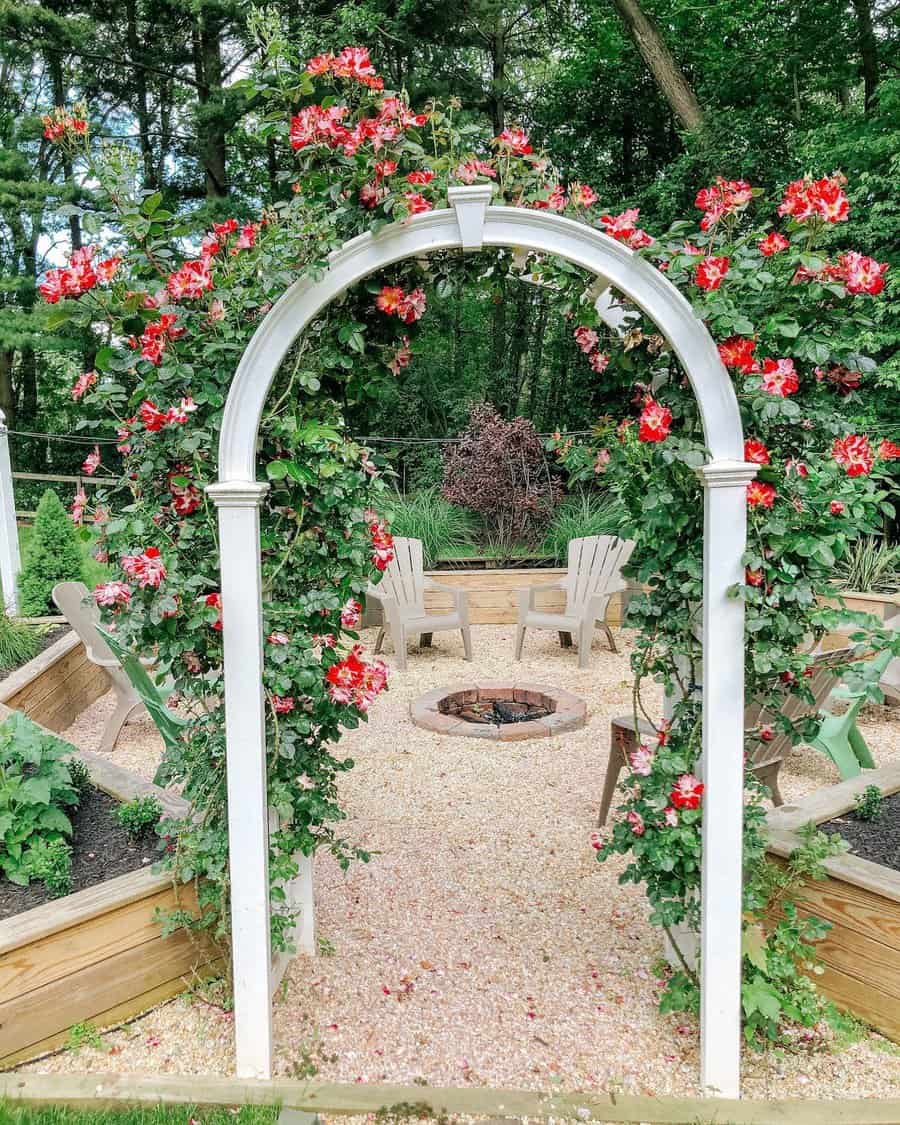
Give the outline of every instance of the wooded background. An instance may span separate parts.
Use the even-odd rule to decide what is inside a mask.
[[[276,0],[287,36],[306,55],[352,43],[367,44],[388,85],[406,89],[413,104],[459,97],[458,120],[501,128],[521,123],[568,180],[588,181],[611,211],[639,205],[642,225],[653,233],[693,210],[694,194],[717,174],[744,178],[772,192],[807,171],[820,175],[839,169],[848,177],[853,219],[846,244],[891,263],[887,299],[877,303],[865,348],[881,360],[882,407],[895,410],[900,373],[900,329],[896,299],[900,269],[900,2],[886,0],[745,0],[740,4],[701,0],[467,0],[363,0],[335,3]],[[253,8],[237,0],[126,0],[116,6],[97,0],[0,0],[0,407],[18,430],[72,430],[78,418],[68,390],[78,373],[91,367],[95,342],[89,331],[46,330],[46,307],[35,299],[38,276],[86,238],[82,226],[91,208],[91,188],[42,135],[41,115],[56,105],[87,102],[95,135],[123,140],[138,151],[145,185],[163,192],[169,210],[190,212],[197,232],[228,215],[256,217],[262,204],[285,193],[277,174],[293,160],[288,147],[255,134],[252,99],[238,84],[258,49],[252,33]],[[442,436],[462,426],[468,403],[488,398],[508,416],[523,412],[542,430],[589,425],[602,405],[575,357],[570,325],[549,308],[545,294],[498,272],[494,283],[432,301],[415,362],[387,396],[350,420],[360,433]],[[73,467],[85,451],[17,439],[15,468]]]

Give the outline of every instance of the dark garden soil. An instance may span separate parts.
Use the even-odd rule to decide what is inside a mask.
[[[98,790],[91,788],[85,792],[81,806],[69,815],[73,825],[72,892],[85,889],[105,881],[150,865],[159,858],[158,839],[151,828],[133,843],[117,822],[114,814],[119,802]],[[52,900],[42,883],[36,881],[24,888],[0,877],[0,919],[11,917]]]
[[[850,844],[852,853],[857,856],[886,866],[900,872],[900,793],[885,798],[880,817],[872,821],[864,821],[851,811],[819,826],[827,834],[839,834]]]

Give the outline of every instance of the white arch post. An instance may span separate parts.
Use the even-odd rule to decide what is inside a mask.
[[[0,409],[0,581],[5,613],[15,615],[18,611],[18,592],[17,583],[21,565],[15,509],[14,488],[9,450],[8,431],[4,412]]]
[[[271,963],[269,928],[265,720],[262,683],[263,649],[259,545],[259,506],[267,486],[256,482],[256,437],[268,390],[291,344],[329,303],[367,275],[398,261],[448,249],[478,250],[485,246],[519,248],[559,256],[598,276],[598,294],[607,287],[622,294],[653,319],[682,362],[697,399],[711,461],[699,471],[704,486],[703,745],[704,794],[702,879],[701,1082],[705,1091],[727,1097],[739,1095],[742,879],[744,614],[742,600],[727,593],[742,580],[746,530],[746,488],[757,467],[743,462],[743,437],[736,397],[713,341],[685,298],[657,269],[602,232],[551,212],[489,205],[493,189],[488,185],[450,188],[448,209],[433,211],[353,239],[329,257],[329,270],[315,282],[304,278],[291,286],[266,316],[245,351],[228,395],[219,445],[219,482],[207,489],[218,508],[221,562],[237,1070],[239,1077],[268,1077],[272,1074]],[[299,898],[307,904],[297,944],[312,952],[311,859],[296,857],[301,868]]]

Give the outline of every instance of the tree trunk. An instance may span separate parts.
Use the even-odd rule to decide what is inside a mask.
[[[491,37],[492,73],[491,102],[491,116],[495,136],[499,135],[505,128],[506,37],[506,30],[503,20],[502,6],[498,13],[494,31]]]
[[[614,6],[658,86],[674,112],[686,129],[693,131],[702,127],[704,123],[704,114],[692,88],[666,44],[656,24],[641,8],[638,0],[612,0]]]
[[[220,39],[221,27],[208,8],[201,9],[193,25],[193,50],[195,75],[198,86],[197,128],[199,149],[204,168],[206,195],[208,199],[225,198],[229,193],[226,168],[226,137],[223,116],[222,91],[222,64]]]
[[[65,106],[67,101],[62,65],[61,56],[54,51],[49,51],[47,59],[47,63],[50,73],[53,90],[54,104],[59,107]],[[82,245],[80,215],[73,214],[68,217],[68,223],[72,250],[80,249]],[[63,157],[63,171],[66,184],[73,198],[77,195],[73,177],[73,169],[72,160],[67,156]]]
[[[16,398],[12,380],[12,370],[15,353],[13,349],[1,349],[0,354],[0,411],[4,413],[6,424],[10,429],[14,429],[16,424]]]
[[[870,112],[879,80],[879,68],[877,44],[873,26],[871,7],[868,0],[853,0],[853,7],[856,15],[858,43],[864,84],[864,102],[866,113]]]
[[[157,184],[156,168],[150,136],[150,116],[149,112],[146,73],[140,65],[133,70],[133,77],[140,149],[142,155],[144,186],[148,188],[155,188]],[[125,8],[128,50],[131,59],[140,63],[143,54],[138,31],[138,22],[136,0],[126,0]]]

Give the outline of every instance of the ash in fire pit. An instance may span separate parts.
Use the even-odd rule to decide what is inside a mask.
[[[413,724],[428,730],[456,735],[507,741],[543,737],[582,727],[586,721],[586,703],[567,691],[539,685],[503,683],[487,683],[447,689],[436,689],[410,705]]]
[[[553,713],[551,708],[533,705],[524,702],[492,701],[457,704],[448,699],[438,709],[444,714],[455,715],[467,722],[485,724],[501,724],[526,722],[543,718]]]

